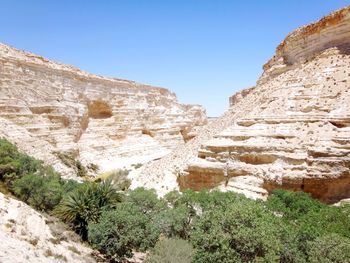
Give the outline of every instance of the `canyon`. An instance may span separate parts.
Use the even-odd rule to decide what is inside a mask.
[[[224,115],[199,130],[197,137],[165,157],[142,168],[136,178],[135,184],[158,188],[162,194],[173,189],[191,189],[195,190],[216,188],[225,191],[234,191],[253,198],[265,198],[273,189],[280,188],[310,192],[313,197],[328,203],[334,203],[350,196],[350,98],[349,90],[350,76],[350,7],[346,7],[327,16],[316,22],[293,31],[277,48],[276,53],[270,61],[263,66],[264,71],[256,86],[241,91],[230,98],[230,108]]]
[[[349,93],[350,71],[350,6],[327,15],[318,21],[302,27],[289,34],[276,49],[276,53],[263,67],[263,73],[254,87],[244,89],[229,98],[229,109],[222,116],[208,121],[204,108],[198,105],[183,105],[178,102],[175,94],[166,89],[137,83],[132,81],[97,76],[63,64],[51,61],[39,56],[0,44],[0,135],[17,144],[21,150],[51,165],[66,177],[77,179],[82,165],[85,170],[84,175],[95,176],[103,172],[145,164],[139,169],[133,169],[129,176],[132,180],[131,188],[142,187],[155,188],[160,196],[172,190],[214,188],[242,193],[252,198],[265,198],[274,188],[282,188],[305,191],[325,202],[333,203],[350,196],[350,97]]]
[[[204,108],[198,105],[186,105],[178,103],[175,94],[166,89],[140,84],[132,81],[102,77],[85,72],[70,66],[48,60],[42,57],[10,47],[0,43],[0,137],[4,137],[15,143],[23,151],[51,165],[64,176],[75,178],[79,169],[83,164],[88,175],[95,176],[99,173],[146,162],[159,158],[169,153],[178,145],[184,144],[193,137],[197,126],[204,125],[207,121]]]
[[[131,181],[130,189],[141,187],[155,190],[160,197],[172,191],[212,189],[243,194],[249,198],[266,200],[275,188],[306,192],[325,203],[339,205],[350,203],[350,5],[332,13],[315,22],[297,29],[289,34],[276,49],[276,53],[263,67],[263,73],[254,86],[243,89],[228,98],[228,110],[218,118],[207,118],[205,109],[199,105],[181,104],[174,93],[167,89],[116,78],[98,76],[0,43],[0,136],[15,144],[20,150],[50,165],[66,179],[92,183],[112,175],[112,191],[132,196],[126,189],[116,187],[120,174],[126,174]],[[102,255],[92,243],[85,242],[64,223],[55,218],[57,210],[39,212],[23,202],[5,185],[5,175],[0,182],[0,262],[113,262],[118,260]],[[142,214],[159,213],[160,217],[148,217],[152,225],[168,224],[165,215],[173,218],[175,214],[153,209],[157,212],[142,210]],[[215,210],[213,216],[216,221],[216,208],[204,211],[196,204],[186,218],[188,226],[193,224],[190,213],[206,215]],[[171,208],[176,208],[175,224],[183,220],[181,213],[188,210],[188,205],[176,207],[174,199]],[[121,262],[145,262],[147,251]],[[264,222],[264,228],[258,225],[258,229],[268,241],[271,225]],[[248,245],[255,230],[242,224],[239,230],[250,231]],[[255,209],[241,217],[255,227],[248,215],[257,214]],[[243,201],[241,211],[259,207]],[[142,196],[134,202],[145,202],[151,195],[140,192]],[[116,200],[112,205],[100,206],[101,211],[116,208]],[[210,238],[220,232],[212,220],[208,220],[209,230],[214,226],[216,232]],[[266,219],[284,217],[282,212],[275,212]],[[148,228],[146,232],[135,232],[142,239],[150,238],[141,234],[151,232]],[[84,203],[78,210],[89,213]],[[232,208],[226,215],[239,215]],[[5,147],[3,161],[10,155]],[[340,223],[334,226],[340,236]],[[230,234],[225,224],[223,234]],[[61,195],[72,196],[73,190]],[[162,232],[158,241],[166,237]],[[268,205],[258,202],[264,209]],[[297,220],[292,219],[291,229]],[[135,228],[142,226],[131,222]],[[123,240],[123,235],[113,235]],[[164,201],[164,205],[175,196]],[[333,215],[325,213],[325,217]]]

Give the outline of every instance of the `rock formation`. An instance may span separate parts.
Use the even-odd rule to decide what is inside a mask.
[[[0,262],[5,263],[11,263],[16,262],[20,263],[31,262],[84,262],[88,263],[96,262],[91,255],[92,250],[79,242],[79,237],[74,233],[65,229],[62,224],[49,219],[40,214],[24,203],[13,199],[0,193]]]
[[[0,136],[7,138],[11,141],[17,143],[18,147],[28,153],[51,164],[66,176],[74,174],[75,166],[69,164],[71,160],[79,160],[88,168],[90,173],[95,174],[96,165],[100,167],[100,172],[137,163],[143,163],[164,156],[176,147],[194,136],[193,128],[206,123],[205,110],[199,105],[182,105],[177,102],[175,94],[165,89],[136,83],[132,81],[108,78],[93,75],[69,66],[53,62],[41,57],[0,44]]]
[[[245,90],[230,98],[230,109],[221,117],[199,131],[198,136],[180,149],[159,161],[144,167],[139,176],[139,184],[144,182],[151,187],[158,186],[151,175],[173,183],[157,188],[170,190],[178,187],[174,182],[178,181],[180,189],[190,188],[195,190],[217,187],[224,191],[230,190],[245,194],[253,198],[264,198],[272,189],[281,188],[305,191],[326,202],[335,202],[341,199],[350,197],[350,46],[350,7],[346,7],[323,18],[319,21],[294,31],[278,47],[275,55],[264,67],[264,72],[255,87]]]

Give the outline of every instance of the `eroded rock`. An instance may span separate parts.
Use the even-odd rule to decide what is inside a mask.
[[[190,188],[195,190],[218,187],[222,190],[230,190],[243,193],[254,198],[264,198],[272,189],[281,188],[310,192],[313,196],[327,202],[334,202],[350,196],[350,70],[350,6],[324,17],[317,22],[299,29],[290,34],[277,49],[276,54],[264,67],[264,72],[255,87],[241,91],[230,98],[230,108],[228,112],[202,129],[196,138],[178,151],[148,166],[142,173],[169,180],[176,177],[180,189]],[[147,183],[152,179],[145,179]]]
[[[143,163],[164,156],[179,145],[183,144],[193,136],[193,129],[206,123],[205,110],[199,105],[185,105],[178,103],[175,94],[166,89],[141,84],[131,81],[101,77],[80,70],[72,67],[54,62],[33,54],[17,50],[8,46],[0,44],[0,135],[7,138],[27,153],[52,165],[66,176],[72,176],[74,169],[63,164],[55,153],[73,154],[86,166],[93,164],[98,165],[101,172],[137,163]]]

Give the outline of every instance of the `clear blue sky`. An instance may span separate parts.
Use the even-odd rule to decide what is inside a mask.
[[[238,1],[210,0],[93,0],[0,0],[0,41],[18,48],[36,53],[51,59],[70,64],[96,74],[134,80],[140,82],[168,88],[176,93],[181,102],[202,104],[206,107],[209,116],[218,116],[228,108],[228,97],[240,89],[253,85],[262,72],[261,67],[274,53],[275,48],[291,30],[318,19],[333,10],[349,5],[350,1],[338,0],[244,0]]]

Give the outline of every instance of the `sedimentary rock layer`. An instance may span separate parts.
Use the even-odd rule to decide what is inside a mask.
[[[298,63],[304,62],[311,59],[316,55],[329,48],[336,47],[343,53],[349,53],[350,49],[349,39],[350,35],[349,24],[350,26],[350,6],[349,6],[328,15],[316,22],[302,27],[290,33],[276,49],[276,54],[263,66],[264,72],[259,81],[262,82],[270,78],[289,70],[294,66],[298,66]]]
[[[179,166],[169,161],[169,156],[147,168],[151,173],[162,167],[164,178],[170,178],[170,174],[176,174],[180,189],[190,188],[195,190],[217,187],[224,191],[230,190],[243,193],[253,198],[266,197],[270,191],[276,188],[285,188],[295,190],[303,190],[326,202],[333,202],[350,196],[350,57],[348,48],[350,44],[350,8],[347,7],[328,16],[315,23],[297,30],[289,35],[278,48],[275,57],[264,67],[265,71],[255,87],[243,91],[230,98],[230,110],[212,124],[210,129],[213,133],[204,128],[194,140],[185,146],[181,153],[187,157],[182,157]]]
[[[131,81],[101,77],[87,73],[69,66],[53,62],[41,57],[0,44],[0,135],[8,138],[28,153],[53,165],[60,171],[67,175],[72,173],[72,169],[63,163],[58,157],[66,156],[80,160],[85,166],[98,165],[102,171],[134,163],[141,163],[164,156],[178,145],[193,137],[192,128],[206,123],[205,111],[201,106],[178,104],[175,94],[166,89],[141,84]]]

